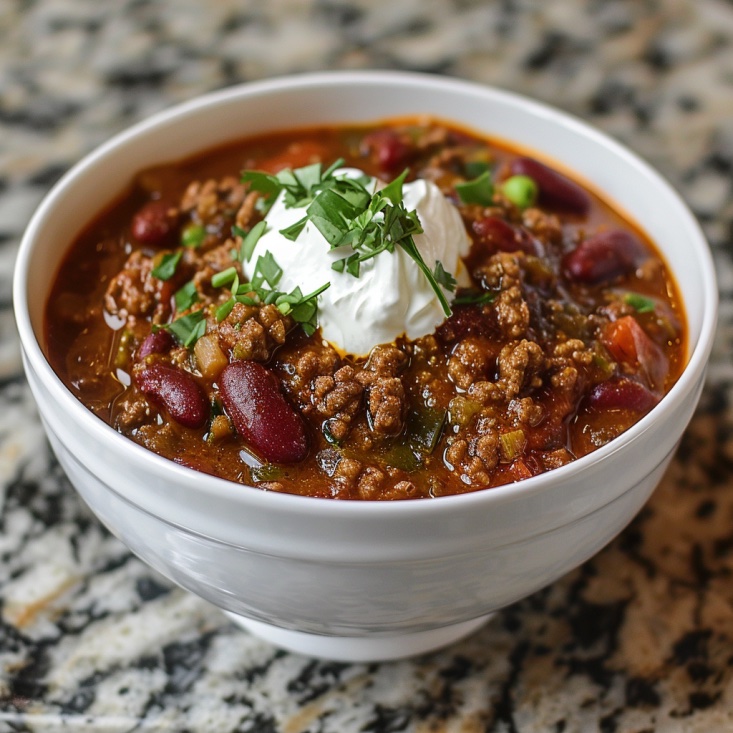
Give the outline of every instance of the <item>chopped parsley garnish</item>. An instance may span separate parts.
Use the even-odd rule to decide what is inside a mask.
[[[174,299],[177,312],[181,312],[189,309],[194,303],[198,301],[198,293],[193,281],[189,281],[174,294]]]
[[[479,159],[466,162],[464,166],[465,174],[468,179],[472,179],[480,177],[481,175],[490,171],[491,167],[488,161]]]
[[[649,313],[655,311],[656,303],[653,299],[634,292],[628,292],[623,297],[623,302],[633,308],[639,313]]]
[[[280,311],[285,315],[289,315],[297,322],[308,336],[312,335],[315,331],[317,327],[317,297],[323,292],[330,287],[330,283],[326,283],[308,295],[303,296],[298,286],[289,294],[282,294],[277,297],[275,303]]]
[[[491,205],[493,201],[493,185],[490,171],[486,170],[475,178],[455,185],[455,189],[462,203],[467,204],[477,204],[485,206]]]
[[[153,331],[164,329],[168,330],[183,346],[189,348],[206,332],[206,324],[204,310],[197,310],[166,324],[153,326]]]
[[[169,280],[175,273],[179,262],[183,253],[181,249],[173,253],[167,253],[163,254],[158,263],[151,271],[152,276],[164,281]]]
[[[344,164],[343,159],[338,159],[323,172],[322,165],[318,163],[293,170],[289,169],[282,170],[275,174],[270,174],[262,171],[250,170],[243,172],[241,176],[241,182],[250,184],[250,189],[263,195],[260,210],[266,211],[274,202],[280,192],[284,191],[284,204],[286,208],[294,208],[303,207],[312,202],[318,192],[326,190],[343,179],[334,177],[334,172]]]
[[[213,287],[229,287],[231,294],[230,298],[220,305],[215,312],[215,318],[219,323],[228,317],[237,302],[252,306],[274,304],[283,315],[290,315],[295,322],[299,324],[307,335],[312,335],[317,327],[317,297],[330,286],[329,282],[304,297],[299,286],[289,293],[275,289],[282,276],[283,272],[271,253],[268,251],[258,257],[251,283],[240,284],[238,270],[233,266],[215,274],[211,281]]]
[[[407,170],[380,191],[372,193],[367,189],[368,179],[364,177],[350,178],[335,175],[335,171],[344,163],[339,159],[324,172],[318,164],[299,169],[282,171],[275,175],[254,171],[246,171],[242,176],[242,180],[264,195],[269,205],[280,192],[284,191],[284,205],[288,208],[307,206],[305,217],[280,232],[294,242],[309,222],[316,227],[333,249],[349,246],[354,250],[352,254],[334,262],[331,267],[336,271],[359,277],[361,264],[385,251],[392,252],[398,245],[412,258],[423,273],[437,297],[446,316],[451,314],[450,306],[441,287],[453,291],[455,283],[451,275],[437,261],[434,272],[426,265],[412,236],[423,231],[416,212],[407,210],[403,202],[402,187],[408,172]],[[266,277],[269,284],[274,287],[273,283]]]
[[[450,292],[455,292],[457,282],[451,273],[445,270],[441,262],[436,260],[433,276],[437,282]]]
[[[457,296],[453,301],[453,305],[481,305],[491,303],[496,299],[498,292],[492,291],[474,291],[468,290]]]
[[[248,233],[236,225],[232,229],[233,234],[241,238],[242,242],[239,250],[236,254],[236,259],[241,263],[250,261],[256,245],[260,238],[265,232],[267,228],[267,223],[263,220],[254,225]]]
[[[256,288],[261,287],[263,282],[266,282],[271,288],[275,288],[281,279],[283,272],[282,268],[278,265],[270,251],[266,251],[263,255],[259,256],[256,265],[252,279],[252,283]]]

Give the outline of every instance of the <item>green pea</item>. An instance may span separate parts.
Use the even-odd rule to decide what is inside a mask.
[[[532,206],[536,201],[538,193],[538,187],[536,182],[528,176],[524,175],[513,175],[501,184],[501,190],[505,197],[513,204],[522,209]]]
[[[182,231],[181,238],[181,244],[186,247],[197,248],[203,243],[207,233],[205,228],[201,225],[191,224]]]

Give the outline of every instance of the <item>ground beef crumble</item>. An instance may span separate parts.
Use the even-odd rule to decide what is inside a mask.
[[[356,370],[352,367],[347,365],[340,368],[333,376],[327,375],[317,376],[313,382],[313,403],[318,413],[327,420],[327,428],[335,440],[341,441],[347,437],[352,422],[360,409],[364,388],[356,377]]]
[[[263,362],[269,360],[275,349],[285,343],[287,333],[292,327],[292,319],[283,315],[274,305],[252,306],[237,302],[227,317],[219,324],[216,330],[221,348],[235,360],[246,359]]]
[[[155,323],[163,322],[170,315],[171,309],[169,301],[172,292],[168,283],[151,275],[154,265],[153,259],[139,250],[130,255],[122,270],[111,279],[105,294],[105,308],[111,314],[126,318],[143,318],[148,317]]]
[[[364,368],[355,377],[366,390],[368,407],[369,425],[375,433],[387,436],[399,434],[404,424],[406,405],[406,395],[403,383],[397,375],[407,361],[406,355],[398,348],[389,345],[374,347]]]

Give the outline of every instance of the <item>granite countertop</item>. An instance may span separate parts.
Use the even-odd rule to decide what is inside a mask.
[[[444,731],[513,733],[732,731],[733,727],[733,407],[730,403],[733,374],[733,8],[730,0],[496,0],[387,0],[153,1],[3,0],[0,17],[0,732],[240,731],[252,733]],[[234,628],[217,609],[172,586],[135,558],[97,522],[78,498],[50,453],[23,376],[11,311],[11,271],[21,233],[34,207],[58,177],[87,151],[132,122],[196,94],[245,80],[325,68],[401,68],[474,79],[538,97],[596,124],[648,159],[678,187],[703,224],[714,252],[722,296],[717,342],[703,399],[665,479],[638,518],[607,549],[557,583],[501,612],[477,634],[438,653],[398,663],[362,665],[327,663],[285,653]]]

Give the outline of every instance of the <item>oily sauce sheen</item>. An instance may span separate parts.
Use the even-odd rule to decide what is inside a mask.
[[[128,438],[184,466],[262,489],[321,497],[376,500],[443,496],[497,486],[549,471],[608,443],[653,408],[679,377],[685,358],[685,318],[675,284],[655,247],[641,232],[593,192],[521,152],[440,121],[415,118],[364,126],[303,129],[248,139],[139,174],[123,197],[95,218],[72,245],[59,270],[46,307],[46,349],[54,369],[83,404]],[[263,216],[261,196],[239,181],[241,170],[276,172],[321,162],[325,168],[338,159],[388,183],[409,167],[408,181],[422,177],[436,184],[459,211],[473,245],[464,261],[472,283],[458,288],[451,315],[431,335],[376,345],[367,358],[341,353],[253,291],[230,308],[232,282],[217,285],[217,275],[234,266],[241,284],[247,281],[232,253]],[[464,185],[483,176],[492,188],[477,201]]]

